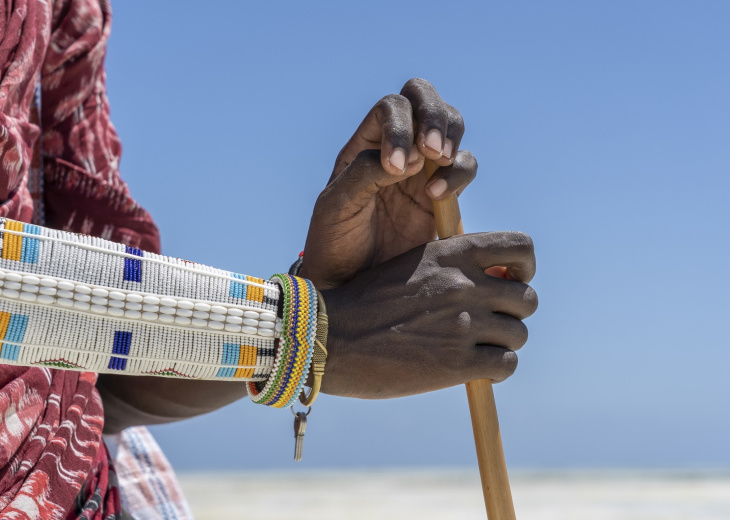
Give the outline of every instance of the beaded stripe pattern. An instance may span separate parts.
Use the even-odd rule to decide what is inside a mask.
[[[0,363],[30,366],[47,366],[75,370],[204,379],[266,381],[275,361],[275,342],[284,327],[276,315],[280,290],[277,283],[143,251],[94,237],[73,234],[0,218]]]
[[[253,402],[280,408],[291,406],[298,397],[302,390],[307,378],[313,354],[317,323],[317,294],[314,286],[309,280],[286,274],[278,274],[271,278],[281,284],[283,300],[283,328],[279,342],[279,347],[269,379],[263,384],[252,382],[248,384],[248,393]]]

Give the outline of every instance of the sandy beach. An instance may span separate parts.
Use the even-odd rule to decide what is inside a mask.
[[[180,478],[196,518],[200,520],[239,519],[282,520],[438,519],[482,520],[486,518],[476,469],[430,469],[330,471],[239,473],[182,473]],[[521,520],[727,520],[730,516],[730,473],[666,471],[574,471],[512,471],[511,480],[517,515]]]

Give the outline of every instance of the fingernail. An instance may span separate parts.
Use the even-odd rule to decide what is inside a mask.
[[[447,189],[447,184],[445,180],[439,179],[432,184],[428,188],[432,195],[436,198],[440,197]]]
[[[425,145],[435,151],[442,153],[443,151],[442,138],[440,132],[436,130],[431,130],[427,135],[425,139]]]
[[[448,137],[445,141],[442,155],[447,158],[450,159],[452,158],[453,148],[453,143]]]
[[[402,172],[405,171],[406,163],[406,158],[404,150],[400,148],[396,148],[389,158],[389,163],[396,168]]]

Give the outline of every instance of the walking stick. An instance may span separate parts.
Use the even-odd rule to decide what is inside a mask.
[[[484,498],[488,520],[516,520],[502,445],[491,379],[481,379],[466,383],[466,387]],[[443,239],[464,233],[456,193],[447,198],[433,202],[438,236]],[[438,167],[435,163],[427,159],[424,164],[427,177],[431,177]]]

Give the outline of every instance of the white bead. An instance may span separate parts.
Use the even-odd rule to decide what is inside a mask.
[[[123,308],[125,304],[124,303],[123,301],[115,300],[111,300],[107,303],[110,307],[119,308]]]
[[[74,308],[85,311],[90,309],[90,304],[86,302],[82,301],[75,301],[73,305]]]
[[[136,310],[129,310],[125,311],[125,317],[133,319],[138,319],[142,317],[142,313]]]
[[[227,308],[222,306],[217,305],[213,305],[215,306],[212,306],[210,311],[211,313],[222,314],[226,314],[227,312]]]
[[[125,308],[128,310],[138,311],[142,310],[143,306],[141,303],[133,302],[129,302],[129,301],[125,304]]]
[[[36,301],[37,297],[37,295],[33,293],[25,292],[21,292],[19,296],[21,300],[28,301]]]
[[[260,313],[260,318],[258,318],[262,321],[268,321],[272,322],[276,320],[276,315],[272,313],[266,312],[262,312],[264,313]]]
[[[158,305],[146,304],[144,305],[143,306],[143,310],[146,312],[159,312],[160,307]]]
[[[241,331],[241,327],[240,325],[230,324],[230,323],[225,325],[225,330],[231,332],[239,332]]]
[[[283,328],[283,324],[281,321],[277,321],[275,327],[276,332],[282,332]]]
[[[174,321],[174,317],[170,315],[166,314],[160,314],[158,318],[160,322],[167,323],[173,323]]]
[[[2,295],[7,297],[10,298],[17,298],[21,295],[18,291],[11,289],[3,289]]]
[[[0,286],[1,288],[4,284],[4,281],[2,280],[0,280]]]
[[[22,278],[22,282],[26,284],[34,285],[38,285],[40,284],[40,280],[41,279],[36,276],[30,275],[24,275]]]
[[[96,305],[100,305],[107,306],[108,304],[108,299],[106,298],[101,297],[97,296],[92,296],[91,299],[91,303]]]
[[[230,316],[230,315],[226,317],[226,322],[229,323],[239,325],[244,321],[243,318],[236,316]]]
[[[208,322],[208,326],[212,329],[217,330],[222,330],[224,327],[223,323],[212,321],[210,322]]]
[[[182,325],[188,325],[191,323],[191,319],[187,317],[186,317],[179,316],[175,317],[175,323]]]
[[[84,294],[75,293],[74,295],[74,299],[80,302],[88,302],[91,300],[91,296]]]
[[[143,302],[143,296],[139,294],[134,293],[130,293],[126,295],[126,300],[129,302],[139,303]]]
[[[182,300],[181,300],[177,302],[177,304],[178,308],[182,309],[191,310],[194,308],[194,303],[190,301]]]
[[[51,304],[54,302],[54,298],[51,296],[43,294],[39,294],[37,302],[44,304]]]
[[[58,290],[57,293],[60,298],[65,298],[72,299],[74,294],[72,291],[64,290]]]
[[[206,320],[194,318],[192,320],[192,325],[198,327],[205,327],[207,324]]]
[[[17,273],[10,272],[6,272],[5,278],[7,281],[16,282],[21,282],[22,280],[22,275],[21,275]]]
[[[176,314],[176,309],[172,307],[165,306],[161,306],[159,310],[159,312],[163,314],[174,315]]]
[[[177,300],[168,297],[164,297],[160,299],[160,304],[161,306],[172,307],[176,307],[177,305]]]
[[[158,319],[158,315],[156,313],[150,312],[145,312],[143,313],[142,314],[142,319],[149,321],[155,321]]]
[[[65,281],[59,281],[57,285],[58,289],[68,291],[73,291],[73,290],[75,286],[73,283]]]
[[[18,290],[21,289],[22,285],[20,282],[10,281],[6,281],[4,287],[8,289],[14,290]]]
[[[108,295],[110,299],[117,300],[125,300],[126,296],[124,293],[116,291],[111,291]]]
[[[5,278],[5,274],[6,274],[4,270],[0,270],[0,279],[4,279]]]
[[[113,316],[119,317],[124,315],[124,313],[123,309],[115,307],[109,307],[108,309],[108,313]]]
[[[38,293],[40,289],[41,288],[37,285],[27,284],[23,284],[21,288],[23,292]]]
[[[198,302],[194,304],[194,308],[199,311],[205,312],[209,312],[211,310],[211,306],[209,304],[202,302]]]
[[[42,295],[55,295],[57,291],[54,287],[51,287],[43,286],[39,289],[39,293]]]
[[[78,293],[86,295],[90,295],[92,290],[91,287],[83,285],[77,284],[74,290]]]
[[[70,299],[64,298],[58,298],[57,300],[57,304],[66,307],[73,307],[74,302]],[[2,294],[6,295],[4,290]]]
[[[56,287],[58,284],[57,280],[56,280],[52,278],[42,278],[40,281],[40,285],[46,287]]]
[[[245,318],[256,319],[257,321],[259,317],[259,313],[254,311],[250,311],[246,310],[243,314]]]
[[[101,297],[105,298],[109,295],[109,291],[103,288],[96,287],[92,289],[91,294],[96,297]]]
[[[176,313],[178,316],[185,317],[190,317],[193,315],[193,311],[188,309],[176,309]]]
[[[205,320],[209,318],[209,313],[207,312],[200,311],[197,311],[193,312],[193,317],[198,319],[202,319]]]
[[[265,337],[273,337],[274,335],[274,331],[270,329],[260,329],[262,328],[258,329],[258,335]]]
[[[259,329],[274,329],[275,325],[275,323],[273,322],[266,322],[263,321],[259,322]]]
[[[255,335],[257,333],[257,329],[254,327],[247,326],[243,326],[241,330],[243,334],[251,335]]]
[[[145,304],[155,305],[159,305],[160,303],[160,299],[155,296],[148,295],[143,297],[143,300]]]
[[[240,317],[244,315],[244,311],[240,309],[236,308],[228,308],[228,313],[231,317],[232,316]]]
[[[258,327],[259,323],[259,321],[254,319],[246,318],[243,319],[243,324],[246,326]]]
[[[106,306],[100,305],[91,305],[90,311],[95,313],[102,314],[106,314],[108,309]]]
[[[224,321],[225,320],[225,316],[222,314],[215,313],[211,313],[209,319],[213,321],[220,322]]]

